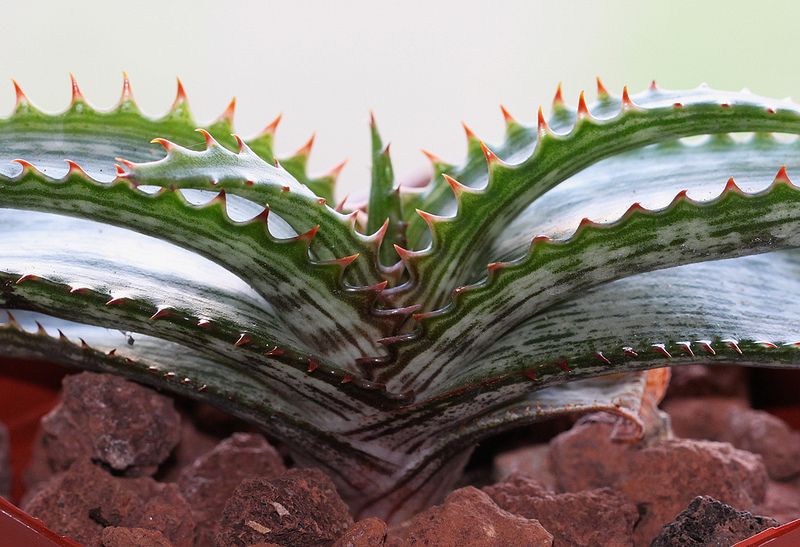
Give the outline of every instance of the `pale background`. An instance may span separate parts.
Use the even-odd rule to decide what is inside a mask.
[[[351,159],[341,178],[339,193],[362,191],[369,178],[367,114],[373,108],[385,139],[391,141],[395,167],[401,181],[426,173],[427,162],[418,150],[423,147],[455,163],[463,158],[465,145],[460,123],[463,119],[485,140],[496,143],[502,135],[501,102],[523,122],[532,123],[538,103],[549,103],[558,80],[563,82],[567,99],[574,102],[581,88],[594,89],[594,75],[602,76],[608,88],[618,92],[625,83],[639,91],[654,77],[666,88],[688,88],[704,81],[726,90],[747,87],[758,93],[782,97],[800,90],[799,3],[790,1],[596,1],[520,2],[458,1],[221,2],[161,0],[111,3],[107,1],[3,2],[0,79],[16,78],[36,105],[52,112],[65,108],[69,97],[68,72],[74,72],[89,102],[107,109],[119,98],[122,69],[130,72],[135,96],[146,114],[162,115],[174,98],[176,76],[183,78],[196,119],[204,123],[217,116],[234,94],[238,99],[237,132],[251,136],[282,111],[285,117],[278,134],[278,152],[291,153],[315,130],[319,138],[310,163],[313,171],[326,171],[344,158]],[[0,86],[0,112],[11,112],[13,95],[11,84]]]

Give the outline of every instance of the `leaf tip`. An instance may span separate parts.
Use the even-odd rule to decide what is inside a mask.
[[[537,116],[537,131],[540,139],[549,133],[550,129],[548,124],[544,115],[542,106],[540,105],[538,109]]]
[[[607,98],[609,94],[602,81],[600,77],[596,75],[596,81],[597,95],[603,99]]]
[[[21,107],[26,106],[30,104],[28,99],[24,92],[16,80],[12,79],[12,83],[14,88],[15,96],[15,108],[18,109]]]
[[[341,173],[349,162],[349,159],[345,159],[336,165],[328,172],[326,176],[331,178],[335,180],[338,179]]]
[[[64,159],[68,166],[68,170],[67,175],[69,176],[76,175],[84,177],[88,177],[85,171],[74,161],[70,159]]]
[[[236,103],[236,97],[232,97],[231,101],[229,103],[225,109],[218,118],[218,122],[222,122],[232,126],[235,115]]]
[[[282,113],[280,113],[261,131],[260,135],[274,135],[281,121],[282,117]]]
[[[180,107],[187,103],[187,95],[183,84],[180,78],[177,76],[177,87],[176,96],[171,107],[171,110],[174,111]]]
[[[786,166],[785,164],[780,167],[775,177],[775,182],[781,182],[789,184],[793,184],[787,173]]]
[[[577,110],[577,115],[579,119],[587,118],[590,117],[588,108],[585,97],[585,92],[581,91],[579,95]]]
[[[218,146],[218,143],[214,137],[210,133],[210,132],[203,128],[198,128],[194,130],[200,133],[204,138],[207,149]]]
[[[310,154],[312,150],[316,137],[316,133],[312,133],[312,134],[305,144],[300,147],[293,155],[295,157],[305,157],[307,158]]]
[[[552,108],[555,110],[560,110],[565,108],[563,96],[562,86],[562,82],[559,82],[552,102]]]
[[[730,177],[727,181],[723,191],[723,193],[729,193],[733,192],[741,194],[743,193],[742,191],[735,182],[733,177]]]
[[[443,162],[439,156],[424,149],[420,149],[421,153],[429,160],[431,164],[435,165],[440,164],[444,163]]]
[[[123,81],[121,94],[119,104],[131,103],[134,102],[130,80],[127,71],[123,71]]]
[[[490,166],[500,162],[499,157],[482,141],[480,141],[480,145],[486,160],[487,164]]]
[[[243,346],[252,342],[252,337],[247,333],[240,333],[239,337],[234,343],[234,347],[239,347]]]
[[[466,136],[468,143],[471,142],[476,141],[478,140],[475,134],[472,130],[466,123],[462,121],[462,126]]]
[[[507,126],[515,125],[517,123],[515,119],[503,104],[499,105],[504,121]]]
[[[71,104],[73,104],[86,101],[79,87],[76,79],[73,73],[70,73],[71,93]]]
[[[623,109],[629,109],[635,106],[630,97],[628,87],[627,85],[623,87],[621,103]]]

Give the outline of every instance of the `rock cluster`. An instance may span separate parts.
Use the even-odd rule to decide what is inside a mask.
[[[451,492],[443,501],[392,527],[376,517],[355,521],[327,475],[315,468],[287,468],[280,453],[262,435],[242,432],[224,435],[198,425],[198,414],[176,409],[171,398],[114,376],[84,373],[65,378],[62,402],[45,418],[27,480],[29,488],[21,506],[54,530],[90,546],[241,546],[245,545],[365,547],[430,545],[443,547],[572,545],[577,546],[728,545],[800,515],[800,435],[774,416],[749,408],[734,371],[718,379],[691,368],[674,386],[664,409],[669,413],[676,436],[648,436],[641,442],[619,442],[612,437],[620,418],[604,413],[588,414],[545,443],[523,445],[494,455],[493,472],[478,474],[496,481],[479,489],[469,485]],[[8,490],[7,435],[0,425],[0,496]]]

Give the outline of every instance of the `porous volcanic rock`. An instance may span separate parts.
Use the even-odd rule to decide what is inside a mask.
[[[8,497],[10,494],[11,475],[10,456],[10,443],[8,431],[4,424],[0,423],[0,497]]]
[[[192,508],[197,528],[199,545],[213,545],[218,522],[226,503],[243,480],[257,478],[272,479],[284,474],[286,470],[282,459],[275,449],[260,434],[236,433],[218,444],[210,451],[196,459],[192,464],[183,468],[177,479],[177,484],[181,492]]]
[[[112,527],[103,528],[101,539],[102,547],[173,547],[173,545],[160,531],[141,528]]]
[[[767,516],[775,519],[782,524],[792,521],[800,517],[800,480],[796,478],[793,482],[783,482],[769,481],[765,498],[755,511],[758,514]]]
[[[153,474],[178,443],[180,435],[180,418],[174,407],[172,399],[115,375],[84,372],[64,377],[61,401],[57,407],[42,419],[42,444],[53,471],[64,471],[77,460],[97,461],[129,476],[143,476]]]
[[[223,547],[270,543],[300,547],[330,546],[354,523],[347,507],[337,493],[332,482],[322,471],[312,468],[296,468],[275,479],[258,478],[243,480],[225,506],[216,538],[217,544]]]
[[[192,420],[182,414],[181,419],[180,441],[168,459],[162,464],[155,479],[165,482],[176,482],[184,469],[192,464],[200,457],[213,450],[222,439],[199,430]]]
[[[764,530],[778,525],[777,521],[768,517],[756,516],[748,512],[740,511],[709,496],[698,496],[670,523],[665,525],[658,536],[651,542],[651,547],[670,547],[678,545],[684,547],[726,547],[743,540],[747,539]]]
[[[483,489],[499,507],[511,513],[539,521],[546,530],[553,535],[555,545],[585,546],[590,547],[599,545],[632,546],[634,526],[639,517],[636,506],[620,493],[609,488],[604,488],[573,493],[555,494],[531,478],[521,474],[513,474],[504,481]]]
[[[440,547],[501,547],[521,545],[530,547],[549,546],[553,545],[553,536],[536,520],[528,519],[508,512],[498,507],[487,494],[472,487],[464,487],[453,492],[445,499],[442,505],[434,506],[415,516],[401,526],[390,529],[386,543],[387,547],[405,547],[411,545],[424,545]]]
[[[503,481],[513,474],[520,473],[535,480],[551,490],[555,489],[555,476],[552,469],[548,444],[535,444],[498,453],[494,458],[493,467],[495,481]]]
[[[673,430],[676,436],[688,438],[698,438],[732,443],[737,448],[761,455],[770,477],[776,480],[786,480],[800,473],[800,433],[794,431],[783,421],[767,412],[750,409],[740,399],[712,397],[676,399],[665,404],[664,409],[670,414]]]
[[[387,526],[385,522],[377,518],[371,517],[355,522],[333,545],[333,547],[382,547],[385,543],[387,532]]]
[[[624,463],[634,448],[630,443],[616,442],[612,439],[617,418],[605,413],[593,413],[580,418],[571,429],[553,438],[550,443],[551,467],[556,477],[557,491],[574,492],[612,486],[628,471]]]
[[[622,493],[636,505],[640,519],[634,530],[635,544],[646,544],[696,496],[709,495],[742,510],[751,510],[764,500],[768,477],[760,456],[734,448],[728,443],[683,439],[664,440],[650,447],[617,443],[609,438],[614,425],[606,421],[581,420],[571,430],[561,434],[551,442],[551,456],[559,487],[565,491],[576,492],[593,488],[610,487]]]
[[[175,485],[158,483],[148,477],[132,478],[113,476],[100,467],[79,459],[67,471],[56,475],[40,486],[36,494],[22,506],[24,510],[43,521],[51,530],[72,538],[87,546],[100,545],[104,528],[111,526],[130,528],[145,528],[160,531],[175,547],[188,547],[194,544],[195,526],[189,505],[183,498]]]

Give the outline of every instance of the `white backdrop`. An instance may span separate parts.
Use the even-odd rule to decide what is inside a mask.
[[[344,158],[351,159],[341,178],[339,192],[358,192],[369,179],[367,113],[373,108],[385,139],[391,141],[395,168],[402,181],[426,172],[427,164],[419,149],[426,148],[449,160],[460,161],[465,150],[460,122],[464,120],[489,143],[501,138],[503,125],[498,106],[502,101],[521,121],[532,122],[539,102],[548,104],[558,81],[563,79],[566,97],[574,102],[582,86],[592,90],[594,75],[601,74],[610,90],[619,91],[625,82],[640,91],[652,77],[669,88],[690,87],[704,81],[721,88],[749,87],[755,92],[785,97],[800,88],[796,24],[800,15],[800,4],[795,2],[569,1],[547,2],[404,1],[300,2],[166,0],[111,3],[107,1],[3,2],[0,79],[17,78],[34,103],[48,110],[63,110],[69,97],[68,72],[74,71],[88,100],[99,107],[111,107],[119,96],[122,69],[129,72],[137,99],[146,113],[162,114],[173,100],[176,74],[184,80],[195,116],[204,123],[219,114],[233,95],[238,96],[237,130],[246,135],[257,131],[281,111],[285,116],[278,135],[278,151],[292,152],[316,130],[318,138],[310,166],[324,172]],[[0,112],[12,110],[13,94],[11,85],[0,86]]]

